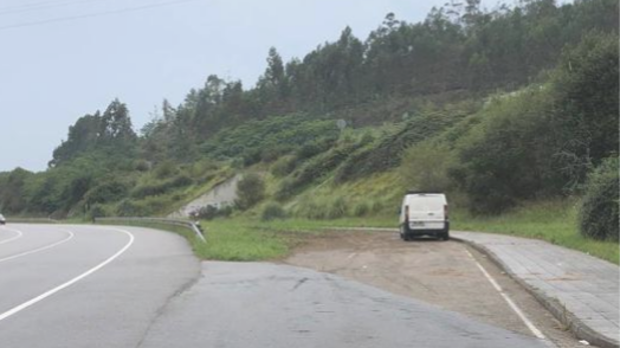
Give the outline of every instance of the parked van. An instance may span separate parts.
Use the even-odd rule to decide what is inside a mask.
[[[416,236],[433,236],[445,240],[449,240],[449,229],[448,206],[447,200],[445,194],[434,192],[410,191],[405,195],[401,206],[399,223],[400,227],[400,235],[402,239],[406,241],[411,239]]]

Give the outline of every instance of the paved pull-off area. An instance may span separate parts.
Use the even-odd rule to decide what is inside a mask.
[[[184,347],[242,348],[253,347],[287,348],[300,347],[374,348],[378,347],[481,348],[535,348],[548,346],[535,338],[482,323],[455,312],[448,311],[410,298],[397,295],[334,275],[296,267],[263,263],[238,263],[204,262],[203,267],[203,278],[189,290],[173,300],[166,310],[152,326],[141,347],[155,348]],[[183,344],[178,344],[182,336]]]
[[[577,336],[601,347],[618,347],[620,336],[619,316],[620,302],[620,272],[618,266],[583,253],[559,247],[543,241],[491,234],[464,232],[455,232],[453,236],[473,244],[488,253],[508,272],[532,291],[557,317],[561,317]]]

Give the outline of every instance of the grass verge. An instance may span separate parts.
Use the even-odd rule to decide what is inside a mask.
[[[455,230],[497,233],[544,240],[553,244],[580,251],[616,264],[620,264],[620,249],[618,243],[607,241],[598,241],[586,238],[579,233],[577,225],[577,210],[573,199],[562,202],[539,202],[522,207],[500,216],[492,217],[481,217],[458,211],[451,215],[451,229]]]
[[[280,259],[290,254],[291,250],[306,239],[333,227],[383,227],[396,228],[398,217],[396,215],[365,218],[346,218],[331,220],[287,219],[264,222],[253,219],[219,219],[200,222],[206,229],[207,243],[203,243],[189,230],[184,228],[157,224],[141,225],[175,232],[187,238],[197,256],[207,260],[236,261],[259,261]],[[580,235],[577,229],[577,213],[574,201],[568,200],[564,202],[541,202],[525,206],[500,216],[494,217],[473,216],[463,211],[456,211],[451,214],[451,230],[475,231],[504,234],[544,240],[557,245],[581,251],[616,264],[620,264],[620,249],[617,243],[591,240]]]

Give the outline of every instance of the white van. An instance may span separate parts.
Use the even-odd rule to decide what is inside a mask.
[[[445,240],[449,240],[449,229],[448,204],[444,193],[412,191],[406,194],[402,203],[399,222],[401,238],[406,241],[410,240],[415,236],[433,236]]]

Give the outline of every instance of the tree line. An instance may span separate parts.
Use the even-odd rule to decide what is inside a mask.
[[[323,43],[303,57],[284,61],[275,47],[267,53],[265,70],[253,88],[245,89],[241,82],[209,75],[203,87],[190,90],[181,104],[174,106],[164,99],[157,115],[136,134],[126,105],[114,99],[105,111],[82,116],[69,129],[68,138],[55,149],[47,172],[33,173],[20,169],[0,174],[0,210],[9,213],[68,214],[93,205],[124,201],[128,211],[137,211],[126,199],[143,199],[148,191],[160,194],[200,182],[193,174],[197,163],[216,172],[210,161],[232,161],[234,167],[282,158],[281,171],[291,173],[308,159],[327,158],[329,171],[338,168],[337,180],[353,178],[358,163],[377,163],[382,171],[397,167],[401,158],[385,163],[386,151],[403,151],[416,141],[429,138],[424,129],[433,125],[433,136],[450,127],[453,140],[431,150],[458,157],[457,165],[445,165],[449,180],[471,196],[473,202],[482,199],[490,207],[499,207],[498,200],[510,206],[511,200],[532,198],[549,182],[555,195],[586,180],[589,173],[617,150],[617,75],[618,2],[614,0],[581,0],[559,6],[554,0],[523,0],[514,6],[499,5],[491,11],[481,9],[480,0],[468,0],[433,9],[423,21],[411,24],[390,13],[364,41],[355,36],[347,26],[335,41]],[[399,131],[380,137],[366,134],[354,143],[337,143],[338,132],[328,131],[329,122],[344,117],[356,127],[377,126],[387,122],[403,125]],[[447,118],[426,115],[427,103],[443,106],[473,100],[477,106]],[[479,107],[483,100],[502,91],[522,94],[490,108]],[[515,171],[517,164],[526,167],[535,163],[533,171]],[[494,113],[493,121],[479,121],[487,113]],[[469,129],[484,122],[485,131]],[[238,147],[222,139],[237,138]],[[459,129],[467,136],[457,142]],[[278,139],[266,135],[271,130],[278,134]],[[365,173],[372,174],[376,169],[364,167]],[[179,198],[170,194],[167,203]],[[169,169],[183,165],[188,169]],[[535,145],[533,152],[523,150]],[[201,174],[207,181],[212,175]],[[150,214],[157,210],[141,210]]]

